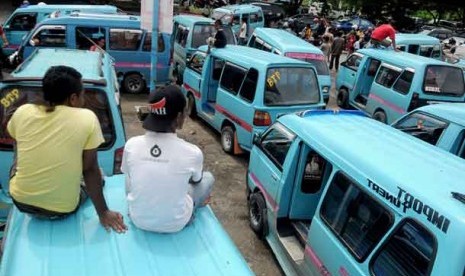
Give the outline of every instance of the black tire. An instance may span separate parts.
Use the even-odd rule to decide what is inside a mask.
[[[221,131],[221,145],[223,149],[226,153],[232,154],[234,151],[235,137],[235,133],[234,129],[230,126],[224,126]]]
[[[197,112],[196,107],[195,100],[192,94],[189,94],[187,98],[187,105],[188,111],[187,111],[190,118],[195,119],[197,118]]]
[[[249,223],[251,228],[260,239],[266,237],[268,224],[267,223],[267,214],[266,203],[264,198],[261,193],[252,193],[249,198],[248,206],[249,212]]]
[[[123,81],[123,87],[126,92],[132,94],[138,94],[142,93],[145,89],[146,88],[146,84],[141,75],[140,75],[136,73],[133,73],[126,75]]]
[[[338,93],[337,96],[337,105],[342,108],[346,109],[350,106],[348,106],[348,102],[349,94],[347,89],[345,88],[340,88]]]
[[[387,120],[387,119],[386,115],[384,111],[377,111],[373,114],[372,118],[376,120],[386,124]]]

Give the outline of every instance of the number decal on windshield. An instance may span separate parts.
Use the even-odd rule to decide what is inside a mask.
[[[270,88],[275,86],[277,84],[280,79],[281,78],[280,73],[279,71],[275,71],[272,75],[267,78],[267,83]]]
[[[13,89],[13,90],[7,93],[6,94],[1,100],[0,98],[0,102],[4,108],[8,108],[9,107],[19,98],[19,94],[20,94],[18,89]]]

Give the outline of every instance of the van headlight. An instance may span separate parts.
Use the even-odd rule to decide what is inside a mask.
[[[329,87],[328,86],[324,86],[322,89],[322,91],[324,94],[329,93]]]

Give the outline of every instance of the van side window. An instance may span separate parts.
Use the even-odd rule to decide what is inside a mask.
[[[400,121],[393,125],[393,127],[413,136],[433,145],[436,145],[443,132],[448,126],[447,122],[432,117],[420,112],[414,112],[409,115]]]
[[[230,63],[226,63],[224,67],[222,75],[219,84],[220,82],[220,87],[221,87],[227,91],[235,95],[238,93],[241,85],[247,72],[245,69],[241,68]]]
[[[457,155],[462,158],[465,159],[465,130],[463,131],[462,131],[460,136],[461,136],[460,142],[459,142]]]
[[[433,48],[432,46],[421,46],[420,48],[419,55],[422,56],[426,57],[430,57],[432,56]]]
[[[205,59],[205,56],[202,54],[194,54],[189,62],[187,63],[187,67],[201,74],[202,72],[203,67]]]
[[[94,45],[93,43],[97,44],[98,39],[102,38],[106,38],[105,37],[106,30],[102,28],[96,27],[76,27],[75,31],[76,41],[76,48],[79,49],[84,50],[88,50]]]
[[[398,50],[405,52],[406,50],[406,46],[405,45],[401,45],[401,46],[398,45],[396,46]]]
[[[323,221],[326,225],[344,245],[348,248],[350,252],[357,261],[361,262],[369,255],[372,250],[391,227],[393,224],[392,214],[379,203],[365,192],[360,189],[353,181],[339,171],[334,178],[329,188],[322,204],[320,214]]]
[[[412,54],[418,54],[419,46],[420,45],[413,44],[411,45],[409,45],[408,52]]]
[[[190,31],[186,28],[181,26],[177,29],[175,40],[175,42],[180,44],[183,47],[187,46],[186,45],[187,39],[189,32]]]
[[[151,51],[152,41],[152,33],[146,33],[146,35],[144,41],[142,50],[150,52]],[[161,34],[159,34],[158,39],[158,48],[157,52],[164,52],[165,50],[165,45],[163,37]]]
[[[381,60],[371,59],[367,74],[369,76],[375,76],[381,63]]]
[[[441,57],[441,46],[437,45],[434,45],[433,47],[433,51],[431,57],[436,59]]]
[[[394,83],[399,76],[400,72],[382,65],[380,69],[377,76],[375,82],[379,84],[388,88],[390,88]]]
[[[221,75],[225,62],[222,60],[218,59],[214,59],[214,61],[212,73],[212,80],[216,80],[217,81],[220,79]]]
[[[58,26],[45,26],[38,31],[32,38],[35,44],[34,46],[49,47],[66,47],[66,30],[64,26]]]
[[[135,51],[139,49],[141,42],[142,34],[142,30],[128,29],[110,29],[110,39],[109,46],[110,50],[131,51]]]
[[[434,262],[436,249],[437,245],[436,240],[432,233],[419,223],[410,219],[406,219],[397,230],[395,230],[376,255],[371,263],[371,270],[372,274],[377,275],[429,275]]]
[[[255,96],[256,88],[258,80],[258,76],[259,74],[257,70],[253,68],[251,68],[247,73],[247,74],[241,87],[241,89],[239,93],[240,97],[248,102],[253,102]]]
[[[360,64],[362,57],[361,57],[357,55],[353,55],[349,57],[348,57],[344,65],[353,70],[357,70]]]
[[[250,47],[255,47],[256,40],[256,36],[254,35],[253,34],[249,41],[247,46]]]
[[[395,83],[393,87],[394,90],[403,94],[408,94],[409,91],[411,86],[414,75],[414,73],[406,70],[404,70]]]
[[[278,166],[281,170],[290,147],[294,139],[295,135],[286,130],[283,126],[279,124],[275,124],[274,127],[265,133],[260,143],[260,147],[264,152],[271,160],[274,163]]]
[[[264,44],[263,45],[262,51],[263,50],[267,52],[272,52],[272,48],[271,45],[270,45],[266,43]]]
[[[254,23],[261,22],[261,20],[259,20],[260,14],[258,13],[251,13],[250,16],[250,23]]]
[[[301,185],[301,191],[306,194],[310,194],[319,192],[321,188],[323,180],[324,173],[327,166],[332,167],[330,162],[329,163],[316,152],[310,152],[307,157],[307,158]]]
[[[236,25],[240,24],[240,19],[239,15],[235,15],[233,16],[232,25]]]
[[[5,28],[9,28],[12,32],[14,30],[17,31],[28,31],[32,30],[35,26],[37,22],[37,13],[18,13],[17,15],[12,18],[10,22],[6,24]]]

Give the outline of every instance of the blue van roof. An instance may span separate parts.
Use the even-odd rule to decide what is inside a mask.
[[[60,24],[64,25],[71,24],[76,24],[88,26],[104,26],[107,24],[117,28],[140,28],[141,21],[139,16],[126,15],[113,16],[109,17],[104,16],[92,15],[86,16],[86,14],[77,13],[69,16],[60,17],[56,18],[50,18],[43,21],[38,24],[43,25],[56,25]]]
[[[235,14],[233,13],[240,12],[255,12],[263,10],[260,7],[248,4],[237,4],[235,5],[229,5],[214,9],[214,11],[218,11],[230,13]]]
[[[118,10],[116,6],[108,5],[50,5],[46,4],[48,5],[32,5],[22,8],[20,8],[16,9],[16,12],[23,12],[44,11],[51,12],[59,10],[93,10],[105,13],[105,12],[112,13],[117,13]]]
[[[13,208],[0,269],[0,276],[23,275],[58,276],[71,275],[101,276],[106,275],[253,275],[245,260],[209,207],[199,208],[192,223],[178,233],[164,234],[150,232],[139,229],[129,221],[123,174],[105,178],[104,194],[111,209],[121,213],[129,229],[125,234],[108,233],[100,224],[94,207],[89,199],[82,205],[76,213],[62,220],[51,221],[36,219]]]
[[[427,65],[441,65],[454,67],[458,67],[448,63],[438,60],[430,58],[412,54],[405,52],[396,52],[391,49],[384,49],[364,48],[366,49],[361,49],[356,52],[364,55],[370,56],[392,64],[393,65],[397,64],[406,67],[416,69],[424,68],[426,64]]]
[[[213,23],[214,21],[213,19],[202,16],[194,15],[177,15],[173,17],[173,22],[178,22],[182,24],[189,25],[189,26],[199,22],[204,23]]]
[[[299,65],[303,67],[314,67],[308,63],[298,60],[289,58],[253,48],[248,47],[244,46],[232,45],[228,45],[224,48],[212,48],[211,52],[214,56],[222,58],[226,60],[233,60],[237,64],[246,67],[266,68],[270,65],[276,64]],[[204,45],[199,48],[199,50],[206,52],[208,46]]]
[[[410,135],[367,117],[353,114],[346,111],[337,114],[331,110],[314,112],[310,111],[302,117],[298,114],[291,114],[280,117],[278,121],[311,145],[313,149],[334,162],[344,171],[362,185],[368,185],[367,178],[391,194],[397,196],[399,187],[425,202],[440,213],[456,218],[452,223],[462,221],[465,225],[465,205],[452,197],[451,192],[465,193],[465,164],[464,160],[437,147],[421,142],[417,139],[412,139]],[[429,223],[425,217],[421,216],[425,224]]]
[[[254,31],[260,38],[276,47],[280,50],[284,52],[302,52],[319,54],[323,55],[323,52],[319,48],[296,36],[287,31],[281,29],[257,27]]]
[[[102,64],[104,58],[111,58],[107,55],[105,56],[97,52],[69,49],[60,49],[44,48],[36,51],[23,63],[14,71],[12,72],[12,76],[18,78],[42,78],[50,66],[64,65],[72,67],[81,73],[84,80],[99,80],[103,79]],[[30,61],[34,59],[34,63]]]
[[[440,41],[436,38],[428,35],[422,34],[399,33],[398,33],[396,35],[395,42],[396,40],[396,45],[409,44],[432,45],[440,45]]]
[[[423,111],[436,116],[442,118],[459,125],[465,126],[465,103],[442,103],[440,104],[433,104],[424,106],[417,109],[414,111]]]

